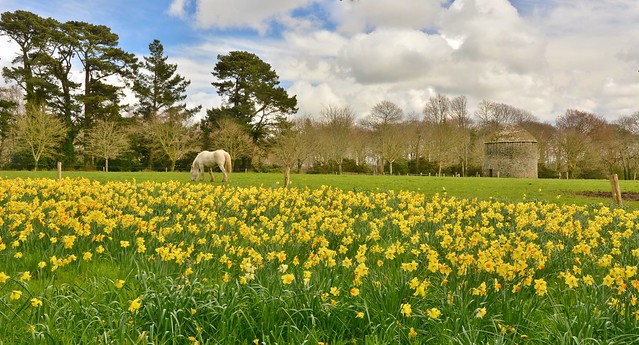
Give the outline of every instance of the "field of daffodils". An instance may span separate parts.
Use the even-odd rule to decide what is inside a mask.
[[[204,183],[131,181],[100,183],[81,178],[65,179],[0,179],[0,344],[453,344],[624,344],[639,341],[639,213],[599,206],[560,205],[534,200],[512,203],[495,200],[473,200],[400,191],[354,192],[325,187],[317,189],[234,187]]]

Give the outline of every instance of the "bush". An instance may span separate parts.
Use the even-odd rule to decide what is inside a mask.
[[[327,162],[316,162],[308,169],[307,173],[312,174],[335,174],[339,172],[339,167],[335,161],[329,161]],[[356,164],[355,160],[351,159],[344,159],[342,163],[342,173],[371,173],[371,168],[365,164],[361,165]]]
[[[559,176],[559,172],[555,169],[550,168],[546,166],[542,163],[538,163],[538,177],[541,178],[556,178]]]
[[[404,159],[399,159],[394,162],[393,163],[393,175],[405,175],[409,173],[409,169],[408,160]],[[390,171],[389,163],[387,161],[384,166],[384,172],[387,173]]]

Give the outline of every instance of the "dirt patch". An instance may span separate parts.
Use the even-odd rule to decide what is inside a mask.
[[[575,194],[588,197],[608,198],[612,198],[612,192],[596,191],[585,191],[581,192],[576,192]],[[639,192],[622,192],[622,200],[626,200],[635,201],[639,200]]]

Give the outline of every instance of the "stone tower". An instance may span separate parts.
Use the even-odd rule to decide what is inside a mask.
[[[517,125],[507,125],[486,139],[484,151],[483,176],[492,177],[538,178],[538,166],[537,166],[539,154],[538,149],[538,142],[531,134],[521,127]]]

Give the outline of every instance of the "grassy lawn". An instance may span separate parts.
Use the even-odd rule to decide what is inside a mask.
[[[315,189],[323,185],[331,186],[346,191],[415,191],[431,195],[445,192],[450,196],[473,199],[485,200],[492,199],[504,201],[539,200],[562,204],[592,205],[601,203],[608,206],[612,206],[612,199],[607,197],[589,197],[577,194],[581,192],[610,192],[611,188],[609,180],[575,180],[541,179],[482,178],[472,177],[463,178],[449,177],[361,175],[337,175],[293,174],[291,178],[292,187]],[[102,182],[109,181],[151,181],[162,182],[175,180],[191,183],[188,172],[99,172],[65,171],[63,177],[75,178],[80,177]],[[233,173],[230,177],[230,185],[244,187],[248,186],[279,187],[283,180],[282,173]],[[1,171],[0,177],[4,178],[25,177],[36,178],[40,177],[57,178],[56,171]],[[632,192],[639,193],[639,181],[620,181],[622,192]],[[624,207],[633,210],[639,209],[639,201],[624,200]],[[221,184],[221,173],[217,172],[215,184]]]

